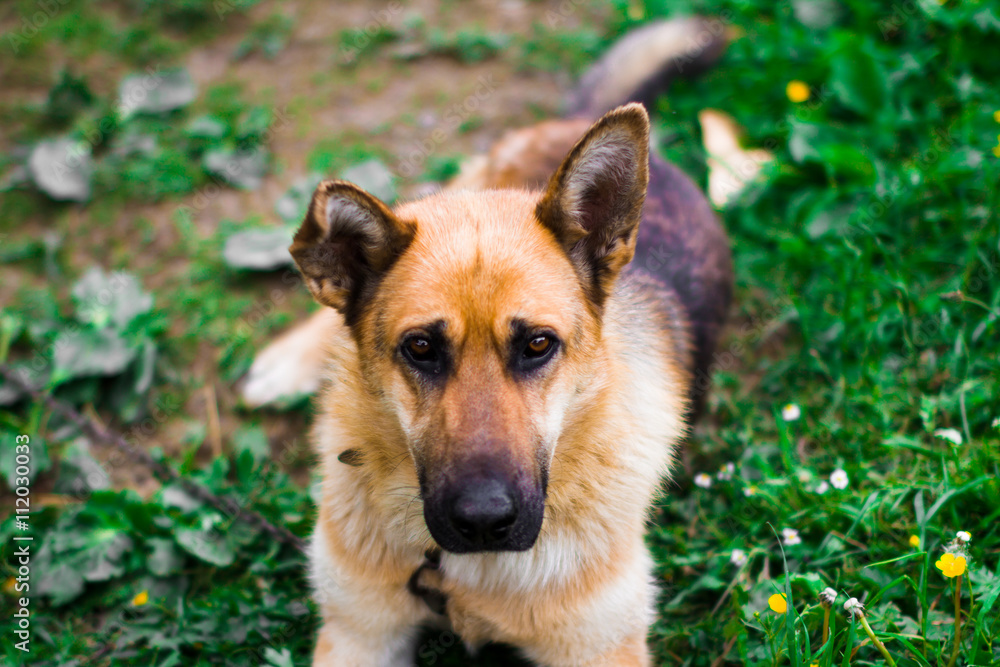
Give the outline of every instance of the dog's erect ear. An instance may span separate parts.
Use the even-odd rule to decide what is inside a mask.
[[[306,216],[289,249],[314,297],[321,303],[336,309],[350,322],[354,319],[358,305],[414,238],[415,228],[413,223],[399,220],[384,203],[353,184],[343,181],[323,181],[316,189]]]
[[[545,193],[536,210],[537,219],[553,233],[568,254],[587,290],[589,297],[599,309],[608,295],[619,272],[632,259],[648,182],[649,121],[644,106],[634,103],[612,110],[594,124],[572,150],[550,180]]]

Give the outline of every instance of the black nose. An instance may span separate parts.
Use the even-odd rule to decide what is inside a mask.
[[[518,517],[518,509],[511,492],[505,484],[495,478],[470,482],[457,496],[451,506],[449,519],[452,525],[459,535],[474,548],[489,548],[502,542],[508,537]]]

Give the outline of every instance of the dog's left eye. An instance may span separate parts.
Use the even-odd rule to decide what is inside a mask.
[[[552,337],[545,335],[541,335],[533,338],[529,341],[524,351],[524,355],[530,358],[542,356],[548,352],[552,344]]]
[[[528,372],[536,369],[546,364],[553,356],[558,346],[558,340],[550,334],[538,334],[530,336],[525,342],[518,359],[515,360],[515,367],[522,372]]]

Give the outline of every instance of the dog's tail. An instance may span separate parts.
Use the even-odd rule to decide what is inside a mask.
[[[701,412],[713,357],[732,297],[733,270],[728,240],[713,209],[699,187],[674,166],[651,154],[649,186],[631,270],[650,273],[672,289],[684,308],[691,345],[687,364],[693,375],[691,415]],[[677,76],[695,76],[714,64],[723,54],[732,33],[721,20],[687,16],[658,22],[626,34],[585,74],[567,99],[564,124],[594,120],[617,106],[637,101],[652,109],[657,98]]]
[[[714,63],[725,50],[731,33],[722,20],[697,17],[682,17],[655,22],[628,33],[617,42],[583,76],[564,102],[563,117],[505,133],[493,146],[489,154],[471,158],[464,163],[460,173],[446,185],[449,190],[501,188],[543,188],[562,160],[592,122],[615,107],[631,102],[641,102],[650,110],[658,95],[665,91],[671,80],[679,76],[694,76]]]
[[[639,102],[651,110],[656,98],[666,90],[672,80],[680,76],[694,76],[704,71],[718,60],[728,45],[730,32],[721,19],[692,16],[664,20],[646,25],[628,33],[613,45],[580,79],[578,84],[566,98],[565,115],[571,118],[581,117],[594,119],[619,106],[629,102]]]

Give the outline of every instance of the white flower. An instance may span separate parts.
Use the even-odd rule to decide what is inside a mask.
[[[846,471],[839,469],[833,472],[830,477],[830,483],[835,489],[842,490],[848,486],[849,481]]]
[[[755,486],[751,485],[743,489],[743,493],[745,497],[750,497],[756,495],[759,489]]]
[[[694,483],[698,486],[702,488],[708,488],[712,485],[712,480],[711,476],[705,473],[700,473],[694,477]]]
[[[798,420],[801,416],[801,409],[797,404],[789,403],[782,408],[781,414],[784,421],[789,422]]]
[[[992,427],[996,429],[1000,429],[1000,416],[996,416],[992,421]]]
[[[791,528],[782,528],[782,536],[785,546],[793,546],[801,543],[801,539],[798,530]]]
[[[965,544],[971,541],[971,534],[966,531],[958,531],[956,535],[957,540],[961,543]]]
[[[823,604],[827,606],[831,606],[834,602],[838,596],[838,593],[833,589],[827,586],[820,594],[820,599]]]
[[[844,603],[844,610],[850,615],[854,615],[861,616],[864,612],[864,607],[857,599],[852,597]]]
[[[829,484],[825,481],[821,481],[817,486],[815,490],[816,494],[825,494],[829,488]]]
[[[731,553],[730,563],[738,567],[740,567],[747,562],[747,557],[746,553],[742,550],[738,549],[733,549]]]
[[[958,446],[962,444],[963,440],[961,434],[958,430],[951,428],[939,429],[934,432],[934,436],[950,441],[954,445]]]
[[[734,463],[730,462],[722,466],[717,474],[717,478],[721,481],[726,481],[731,480],[733,476],[735,471],[735,467]]]

